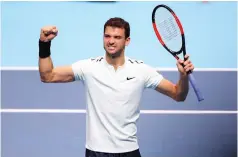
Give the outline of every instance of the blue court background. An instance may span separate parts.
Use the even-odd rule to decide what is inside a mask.
[[[151,12],[156,5],[161,3],[169,5],[177,13],[183,24],[186,35],[187,49],[196,68],[237,68],[237,2],[210,2],[206,3],[198,2],[103,2],[1,2],[1,40],[1,67],[36,67],[38,63],[38,43],[40,28],[45,25],[56,25],[59,30],[59,34],[52,44],[52,56],[55,66],[69,64],[88,57],[103,55],[104,51],[102,46],[103,26],[107,18],[119,16],[129,21],[131,26],[131,43],[126,50],[127,55],[133,58],[139,59],[155,67],[175,67],[175,60],[161,47],[154,34],[151,22]],[[143,157],[235,157],[237,153],[237,114],[142,114],[138,123],[138,137]],[[69,114],[63,113],[12,113],[2,112],[2,157],[33,157],[52,156],[63,157],[67,156],[74,157],[83,157],[84,153],[85,131],[85,114],[73,113]],[[86,109],[84,89],[80,82],[64,84],[45,84],[40,82],[38,70],[6,70],[1,70],[1,109]],[[211,110],[228,111],[237,111],[237,70],[219,71],[203,71],[195,71],[194,74],[205,97],[205,101],[198,103],[193,91],[189,92],[188,99],[184,102],[178,103],[151,90],[146,90],[141,101],[141,110],[190,110],[207,111]],[[162,74],[173,82],[177,81],[178,75],[177,71],[161,71]]]

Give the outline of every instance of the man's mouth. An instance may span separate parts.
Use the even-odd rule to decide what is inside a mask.
[[[108,46],[108,49],[111,50],[115,50],[116,48],[112,46]]]

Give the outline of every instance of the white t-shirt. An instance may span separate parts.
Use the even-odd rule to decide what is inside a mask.
[[[131,58],[126,57],[126,61],[124,65],[120,67],[115,71],[114,67],[108,64],[104,57],[98,57],[94,59],[81,60],[71,65],[75,76],[75,80],[81,80],[85,86],[87,103],[86,126],[86,148],[95,151],[113,153],[119,153],[131,151],[139,148],[139,147],[136,135],[137,131],[136,123],[139,117],[140,112],[139,109],[140,100],[144,89],[147,88],[155,89],[163,78],[156,70],[140,61],[129,59]]]

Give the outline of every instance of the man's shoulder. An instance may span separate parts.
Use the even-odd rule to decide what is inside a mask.
[[[75,63],[88,63],[88,64],[97,62],[101,62],[104,58],[103,56],[95,56],[97,57],[93,57],[81,59],[76,61]]]
[[[145,72],[153,70],[156,70],[157,72],[156,68],[155,68],[150,65],[146,63],[142,60],[138,59],[135,59],[127,57],[127,61],[128,65],[134,69],[135,68],[140,70],[140,72]]]
[[[140,65],[144,64],[144,61],[142,60],[137,59],[128,57],[126,57],[127,62],[132,65]]]
[[[97,57],[92,57],[88,59],[88,61],[94,63],[94,62],[98,62],[99,63],[105,59],[104,56],[95,56]]]
[[[138,59],[126,57],[127,59],[127,64],[132,67],[136,68],[140,68],[141,70],[146,69],[149,65],[142,60],[140,59]]]

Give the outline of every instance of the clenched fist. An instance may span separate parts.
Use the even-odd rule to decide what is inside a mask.
[[[53,40],[57,35],[58,33],[58,28],[57,30],[56,26],[46,26],[42,28],[41,27],[40,39],[41,41],[46,42]]]

